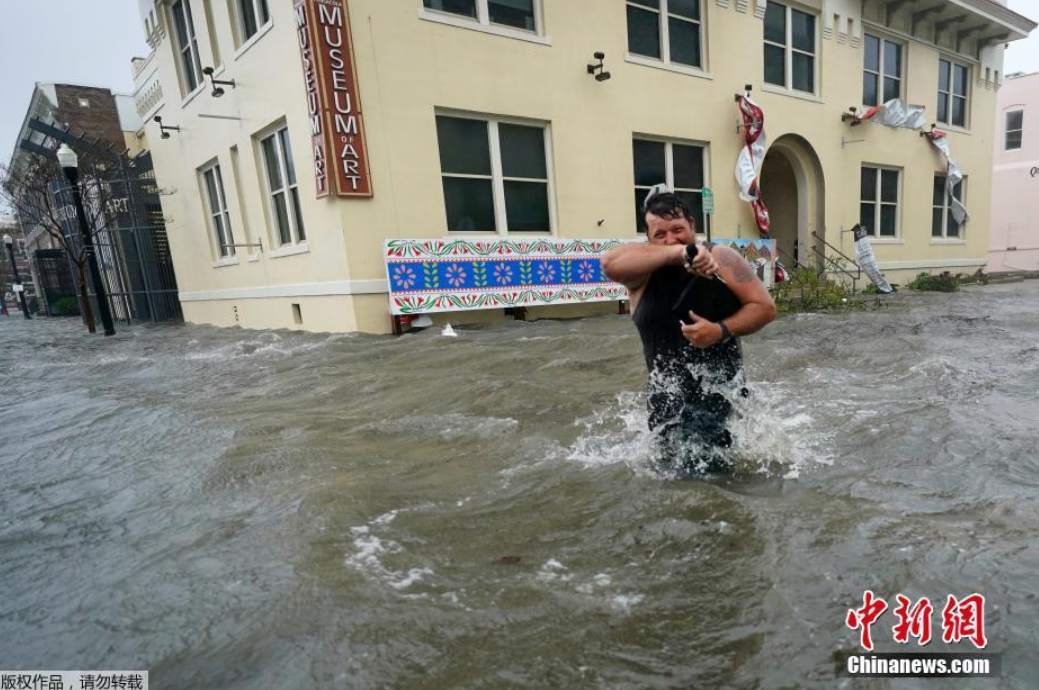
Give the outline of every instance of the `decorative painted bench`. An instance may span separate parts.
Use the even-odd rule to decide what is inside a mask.
[[[392,239],[384,243],[384,261],[387,275],[390,309],[396,331],[414,315],[473,310],[616,301],[626,301],[628,296],[626,287],[609,280],[602,273],[601,258],[608,250],[630,240],[603,239],[593,240],[538,239],[526,240],[495,240],[444,239],[418,240]],[[770,239],[722,239],[713,241],[733,246],[758,268],[759,276],[771,287],[775,262],[775,241]]]

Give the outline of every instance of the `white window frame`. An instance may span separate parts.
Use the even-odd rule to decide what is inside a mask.
[[[307,247],[306,227],[301,240],[296,214],[302,219],[302,207],[296,208],[299,193],[298,174],[294,183],[289,183],[286,153],[282,138],[281,133],[291,149],[291,142],[287,125],[283,124],[256,136],[258,153],[261,160],[264,173],[264,184],[266,191],[266,209],[270,219],[269,228],[269,236],[272,244],[281,247]],[[275,157],[282,186],[277,189],[272,188],[272,180],[264,147],[264,141],[274,138]],[[286,213],[289,226],[289,242],[282,241],[276,205],[274,199],[275,195],[281,193],[285,195]],[[295,161],[292,168],[296,170]],[[295,189],[296,195],[292,194]]]
[[[781,86],[764,80],[764,64],[762,63],[763,89],[778,89],[794,94],[808,94],[814,96],[818,96],[820,92],[820,15],[810,8],[793,3],[768,0],[768,4],[773,4],[783,7],[786,15],[785,26],[785,45],[781,45],[765,39],[762,33],[763,44],[784,49],[785,69],[785,84]],[[814,52],[810,53],[794,48],[792,42],[792,14],[794,10],[814,17],[813,46]],[[793,56],[795,52],[804,55],[808,55],[812,58],[813,72],[813,91],[806,91],[793,87]]]
[[[174,15],[179,1],[187,32],[188,46],[180,46],[180,37],[178,33],[176,21],[172,15],[170,19],[170,33],[173,38],[171,45],[174,51],[175,66],[180,82],[182,96],[186,97],[204,87],[204,78],[201,71],[201,57],[199,51],[196,29],[189,0],[173,0],[169,6],[169,12]],[[190,77],[186,70],[183,60],[185,53],[189,53],[191,69]],[[191,86],[189,79],[194,77],[195,85]]]
[[[710,188],[709,171],[710,173],[709,156],[710,151],[708,142],[683,140],[635,133],[632,137],[632,142],[641,141],[665,144],[665,182],[670,190],[677,192],[699,192],[702,199],[702,192],[704,187]],[[673,148],[674,145],[685,146],[700,148],[702,152],[703,171],[703,188],[675,188]],[[650,190],[651,186],[634,184],[634,190]],[[706,232],[704,227],[696,227],[697,234]],[[641,234],[638,229],[638,217],[635,226],[637,234]],[[703,214],[705,221],[708,214]],[[631,163],[634,169],[634,158]]]
[[[215,161],[199,170],[199,174],[204,196],[211,236],[216,238],[216,254],[221,260],[235,258],[236,251],[228,206],[219,162]],[[212,175],[216,194],[214,199],[207,181],[207,175]]]
[[[1005,111],[1004,122],[1004,151],[1016,151],[1023,149],[1023,138],[1024,120],[1025,108],[1019,107],[1014,109]],[[1021,117],[1021,123],[1020,128],[1014,129],[1010,129],[1010,116],[1020,113]],[[1009,135],[1015,132],[1019,133],[1021,138],[1017,146],[1013,147],[1009,146]]]
[[[877,76],[878,80],[877,103],[862,103],[868,107],[877,106],[884,103],[884,81],[886,77],[885,70],[886,63],[885,58],[884,44],[888,43],[899,46],[901,58],[901,72],[898,76],[899,85],[898,98],[904,98],[906,86],[905,74],[907,67],[908,46],[902,41],[897,40],[876,31],[870,29],[863,32],[863,74],[867,73]],[[866,68],[865,59],[865,53],[866,35],[873,37],[879,41],[879,57],[878,66],[879,72],[875,72]]]
[[[251,45],[267,32],[273,24],[273,15],[270,11],[270,0],[230,0],[231,8],[234,19],[234,36],[236,44],[236,52],[240,54],[246,47]],[[246,35],[245,17],[241,7],[244,2],[252,5],[254,15],[259,23],[261,15],[259,11],[262,4],[267,10],[267,18],[265,22],[257,24],[256,30],[253,34]]]
[[[958,233],[953,236],[949,236],[948,231],[948,223],[951,206],[951,200],[950,195],[947,190],[947,174],[943,172],[937,172],[933,175],[935,179],[940,178],[943,180],[943,187],[946,191],[943,195],[943,206],[937,206],[933,204],[933,193],[932,196],[932,210],[931,237],[932,241],[941,241],[945,240],[953,242],[961,241],[965,241],[964,232],[966,222],[958,224]],[[933,235],[933,210],[942,210],[942,230],[941,235]],[[960,196],[958,200],[965,205],[965,200],[967,188],[967,175],[961,179],[960,186]]]
[[[947,119],[945,120],[940,119],[938,103],[936,105],[936,122],[947,126],[968,129],[971,123],[970,113],[972,96],[971,89],[972,68],[970,64],[940,54],[939,58],[938,85],[938,102],[945,98]],[[955,94],[955,71],[957,66],[967,69],[965,80],[965,93],[962,97],[964,100],[964,122],[960,124],[953,123],[953,98],[962,98]],[[949,83],[949,91],[942,91],[940,84],[940,72],[942,61],[950,64]]]
[[[860,166],[860,173],[859,184],[860,188],[859,201],[861,215],[861,204],[870,203],[875,204],[874,215],[873,232],[867,235],[874,241],[888,242],[901,240],[901,225],[903,185],[904,172],[902,168],[863,162]],[[895,202],[882,201],[882,171],[894,171],[898,174],[897,189],[897,197]],[[861,179],[861,168],[870,168],[877,171],[876,179],[875,200],[871,201],[862,198]],[[895,235],[881,235],[881,209],[883,205],[895,206]]]
[[[465,28],[475,28],[486,32],[548,44],[548,40],[544,33],[543,0],[533,0],[535,30],[531,31],[510,25],[491,22],[489,9],[488,0],[475,0],[477,15],[475,19],[469,16],[425,7],[423,0],[419,0],[419,18]]]
[[[496,230],[458,231],[447,230],[447,237],[456,237],[468,234],[482,235],[493,234],[504,236],[526,237],[555,236],[557,225],[555,201],[554,175],[551,142],[551,124],[547,122],[517,118],[482,115],[469,112],[437,109],[434,117],[447,117],[480,121],[487,124],[488,142],[491,168],[492,195]],[[504,177],[498,128],[499,123],[540,128],[543,132],[544,150],[547,180],[532,178]],[[511,231],[511,235],[508,226],[504,183],[508,181],[531,182],[547,182],[547,194],[549,221],[549,231]],[[442,177],[449,177],[475,179],[488,179],[488,175],[472,174],[444,173],[440,170],[441,190],[443,190]],[[440,205],[444,209],[446,226],[446,201]]]
[[[656,64],[661,64],[681,70],[688,70],[702,72],[707,70],[706,59],[707,52],[705,43],[706,39],[704,28],[706,19],[704,9],[704,0],[698,0],[700,19],[695,20],[679,15],[672,15],[669,10],[669,0],[659,0],[660,7],[655,9],[628,0],[625,4],[625,9],[629,6],[648,12],[652,12],[658,14],[658,34],[660,38],[661,57],[655,57],[632,52],[629,46],[626,50],[626,59],[633,62],[646,61]],[[690,65],[686,63],[672,61],[670,54],[669,20],[672,16],[678,20],[697,25],[700,46],[699,65]],[[630,28],[626,25],[626,29],[630,32]]]

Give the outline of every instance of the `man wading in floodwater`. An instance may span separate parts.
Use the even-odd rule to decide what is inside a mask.
[[[696,243],[694,221],[687,205],[659,184],[650,194],[644,206],[648,244],[625,244],[606,253],[601,264],[607,276],[629,288],[631,311],[643,345],[649,376],[649,427],[660,439],[665,462],[686,473],[725,471],[728,467],[720,451],[732,445],[732,437],[725,424],[733,409],[728,397],[748,395],[743,386],[742,355],[738,337],[756,332],[775,318],[775,304],[749,263],[729,246]]]

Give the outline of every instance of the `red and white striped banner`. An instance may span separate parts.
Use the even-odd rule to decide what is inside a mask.
[[[875,122],[894,128],[906,128],[920,131],[944,158],[946,165],[946,191],[949,201],[951,213],[958,224],[962,224],[969,220],[969,214],[961,200],[956,198],[953,193],[955,187],[963,178],[962,172],[951,156],[951,152],[945,132],[935,129],[924,131],[927,125],[924,107],[905,104],[901,99],[893,99],[881,105],[867,109],[862,115],[846,114],[843,119],[850,122],[853,127],[868,121]]]
[[[735,171],[735,176],[739,186],[739,195],[742,200],[750,203],[755,217],[755,221],[762,237],[768,237],[770,233],[769,213],[761,197],[760,174],[766,151],[767,141],[764,129],[764,114],[760,107],[747,95],[738,95],[737,100],[737,109],[742,122],[740,129],[745,143],[739,154]]]

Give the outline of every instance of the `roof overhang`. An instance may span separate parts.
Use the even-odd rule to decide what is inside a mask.
[[[989,0],[945,0],[949,8],[945,11],[950,14],[958,12],[968,13],[970,17],[969,22],[971,27],[977,27],[984,33],[990,35],[1003,35],[1007,37],[999,42],[1007,42],[1025,39],[1037,27],[1037,23],[999,3]],[[966,25],[962,30],[967,30]]]
[[[988,46],[1025,39],[1037,26],[1036,22],[992,0],[868,0],[872,4],[880,7],[888,24],[897,12],[909,20],[911,34],[923,40],[937,44],[954,43],[957,52],[964,52],[968,45],[974,48],[975,53]]]
[[[34,86],[27,110],[18,134],[8,167],[12,171],[21,169],[26,163],[26,157],[32,145],[43,146],[47,143],[39,133],[34,132],[30,126],[30,121],[36,118],[48,118],[51,112],[56,105],[55,86],[53,83],[43,83],[37,82]]]

